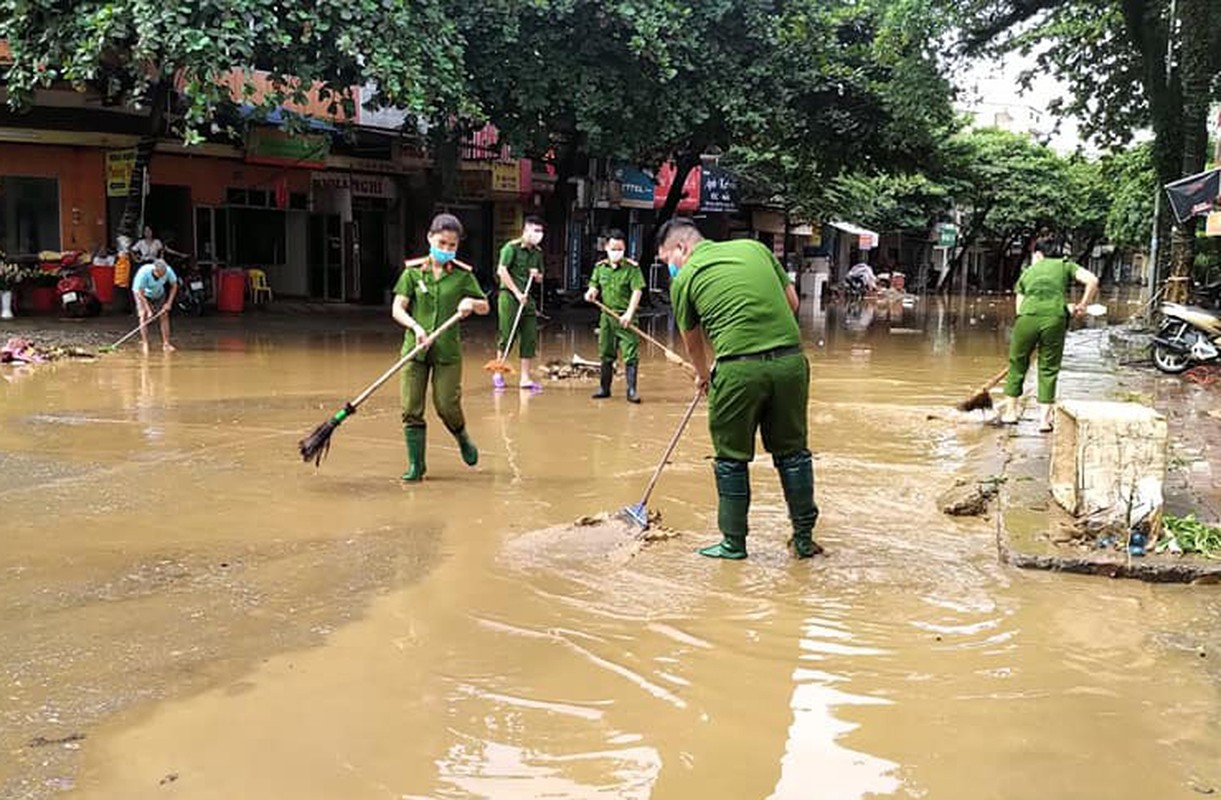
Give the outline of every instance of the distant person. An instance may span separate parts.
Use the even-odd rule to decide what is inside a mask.
[[[186,254],[165,246],[161,240],[155,237],[151,226],[145,226],[143,230],[143,238],[137,241],[131,249],[136,258],[137,263],[144,263],[161,259],[165,253],[180,257],[186,257]]]
[[[869,263],[861,262],[854,265],[849,271],[847,275],[847,280],[852,281],[856,281],[868,291],[872,292],[877,290],[878,286],[878,280]]]
[[[1070,315],[1081,317],[1098,292],[1098,278],[1076,263],[1063,259],[1058,244],[1050,238],[1041,238],[1035,242],[1031,264],[1020,276],[1015,286],[1017,315],[1011,335],[1008,372],[1000,418],[1004,424],[1016,424],[1018,420],[1018,405],[1032,353],[1038,348],[1038,400],[1040,408],[1039,432],[1052,431],[1056,390]],[[1083,298],[1073,306],[1068,303],[1068,290],[1074,280],[1085,286]]]
[[[140,267],[133,281],[132,287],[140,322],[140,332],[143,352],[147,355],[149,351],[147,325],[153,317],[159,315],[163,351],[170,352],[176,349],[171,343],[169,317],[179,288],[178,279],[172,268],[161,258]]]
[[[589,301],[597,300],[600,292],[603,304],[613,310],[618,316],[601,312],[599,325],[600,389],[592,395],[596,400],[610,397],[617,351],[622,355],[626,378],[626,399],[632,403],[640,403],[637,385],[638,369],[639,336],[630,328],[641,300],[645,283],[641,269],[635,261],[625,258],[626,240],[622,231],[612,230],[607,236],[606,259],[599,261],[594,267],[585,297]]]
[[[499,335],[498,348],[507,360],[509,353],[505,350],[519,310],[525,304],[516,334],[516,342],[520,358],[519,389],[541,390],[541,385],[533,381],[530,375],[531,363],[537,352],[537,314],[533,301],[525,292],[528,280],[533,277],[533,284],[541,284],[543,279],[543,253],[540,246],[544,236],[545,224],[541,218],[531,215],[525,218],[521,236],[506,243],[500,251],[497,274],[501,288],[498,299],[498,323]],[[505,389],[503,376],[497,371],[493,376],[493,383],[496,389]]]
[[[434,409],[442,422],[457,442],[462,460],[470,467],[478,463],[478,450],[468,433],[461,403],[462,356],[459,326],[452,327],[436,336],[433,331],[456,313],[486,315],[491,308],[470,266],[455,259],[463,229],[461,222],[451,214],[438,214],[431,222],[428,235],[429,255],[407,261],[394,290],[393,318],[406,329],[401,351],[404,355],[418,344],[425,344],[427,349],[417,355],[403,368],[400,379],[403,429],[408,459],[407,471],[401,476],[405,482],[421,481],[426,473],[426,422],[424,416],[428,386],[431,379]]]
[[[760,242],[748,239],[713,242],[705,240],[692,220],[673,217],[657,233],[658,253],[670,267],[673,317],[698,374],[697,385],[708,390],[708,425],[715,454],[714,473],[718,497],[718,525],[723,541],[699,551],[703,556],[735,560],[746,558],[747,521],[751,495],[748,465],[754,456],[756,435],[761,432],[764,448],[773,455],[792,526],[791,544],[798,558],[809,558],[823,551],[811,536],[819,513],[815,503],[812,457],[808,447],[809,365],[803,352],[795,313],[799,305],[798,294],[772,252]],[[706,353],[705,333],[714,352]]]

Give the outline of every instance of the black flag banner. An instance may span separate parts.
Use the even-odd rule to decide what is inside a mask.
[[[1164,185],[1172,208],[1178,222],[1182,223],[1193,217],[1209,213],[1221,192],[1221,168],[1217,168]]]

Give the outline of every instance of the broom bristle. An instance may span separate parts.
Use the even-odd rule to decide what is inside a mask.
[[[299,450],[304,462],[314,461],[317,468],[329,450],[331,436],[340,423],[333,416],[316,427],[310,434],[299,442]]]
[[[505,361],[494,359],[487,362],[483,367],[485,371],[509,375],[515,374],[515,369]]]
[[[991,409],[993,405],[991,394],[988,390],[981,390],[969,398],[961,402],[957,405],[957,409],[964,412],[968,412],[976,410],[984,410]]]

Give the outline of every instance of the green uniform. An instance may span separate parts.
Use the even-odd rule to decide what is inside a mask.
[[[670,287],[675,322],[681,331],[701,325],[707,333],[717,360],[709,391],[709,427],[717,457],[748,462],[754,457],[756,431],[762,431],[764,447],[771,453],[781,455],[807,448],[808,364],[800,349],[800,332],[784,291],[791,281],[770,250],[757,241],[744,239],[721,242],[704,241],[698,244]]]
[[[643,290],[646,284],[641,269],[636,262],[625,258],[617,265],[607,260],[598,261],[591,275],[589,285],[598,289],[602,303],[620,314],[628,310],[633,292]],[[638,363],[639,337],[635,332],[621,325],[617,318],[603,312],[600,318],[599,337],[599,351],[601,360],[614,362],[616,351],[621,350],[625,365]]]
[[[1054,402],[1068,324],[1068,290],[1080,265],[1057,258],[1044,258],[1025,270],[1015,286],[1015,291],[1024,296],[1011,335],[1009,368],[1004,394],[1015,398],[1020,396],[1032,353],[1038,348],[1038,401],[1047,405]]]
[[[527,246],[518,238],[505,244],[500,251],[499,264],[505,266],[520,291],[524,291],[531,270],[543,271],[543,254],[540,248]],[[498,348],[507,358],[506,346],[521,304],[507,287],[502,286],[498,299],[498,321],[499,335]],[[516,335],[520,358],[533,358],[537,351],[537,321],[536,310],[532,299],[527,296],[526,305]]]
[[[411,481],[423,476],[424,413],[428,383],[431,377],[434,408],[448,430],[459,440],[466,462],[472,464],[478,455],[465,432],[465,421],[461,403],[462,352],[459,325],[448,329],[404,367],[400,376],[402,419],[410,457],[419,462],[418,473]],[[454,262],[436,278],[429,257],[407,262],[395,288],[395,294],[408,298],[408,313],[430,334],[453,315],[464,298],[486,299],[469,266]],[[404,356],[417,345],[415,333],[409,329],[405,333],[401,352]]]
[[[715,451],[714,473],[719,498],[718,523],[724,541],[699,551],[706,556],[735,559],[745,558],[750,488],[747,463],[754,457],[756,431],[761,431],[765,449],[772,453],[793,525],[792,543],[798,556],[805,558],[822,551],[811,536],[819,512],[814,501],[812,458],[808,448],[808,421],[809,366],[800,346],[800,331],[785,294],[791,280],[769,249],[753,239],[698,243],[670,287],[675,323],[684,332],[702,325],[712,345],[716,360],[708,392],[710,432]]]

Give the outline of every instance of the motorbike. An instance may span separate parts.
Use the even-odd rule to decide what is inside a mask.
[[[179,310],[186,314],[197,317],[202,315],[207,298],[206,285],[202,275],[193,268],[180,275],[179,288],[175,303]]]
[[[1163,319],[1153,340],[1152,359],[1155,366],[1164,373],[1179,374],[1193,366],[1221,360],[1221,312],[1167,302],[1161,309]]]
[[[76,263],[61,267],[60,272],[61,276],[55,287],[63,309],[71,317],[95,316],[101,312],[101,303],[94,292],[87,265]]]

